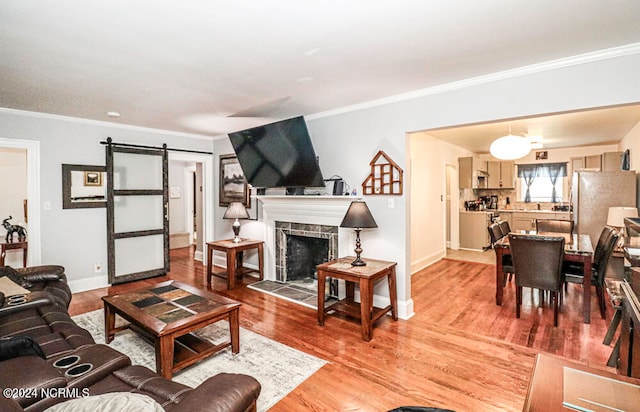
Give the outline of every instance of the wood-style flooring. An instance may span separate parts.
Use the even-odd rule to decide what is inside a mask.
[[[384,411],[401,406],[430,406],[463,411],[515,411],[522,410],[535,354],[541,352],[553,353],[603,369],[612,348],[601,344],[612,315],[611,306],[607,307],[607,321],[600,318],[595,293],[592,305],[592,324],[584,324],[580,313],[582,292],[579,285],[570,285],[559,318],[559,327],[553,328],[553,310],[546,305],[540,308],[537,293],[530,293],[525,288],[522,318],[515,319],[515,289],[512,283],[506,287],[503,306],[495,306],[495,265],[444,259],[412,276],[412,294],[416,314],[411,319],[394,322],[387,316],[375,325],[372,341],[366,343],[361,339],[359,323],[342,317],[328,316],[323,327],[318,326],[314,310],[241,286],[232,291],[226,291],[224,279],[214,278],[211,290],[242,302],[240,326],[330,362],[273,407],[271,411]],[[186,248],[171,251],[171,272],[168,276],[74,294],[70,310],[73,315],[101,308],[101,296],[139,287],[143,284],[174,279],[206,289],[204,270],[200,263],[193,261],[193,250]],[[245,283],[252,281],[245,276]]]

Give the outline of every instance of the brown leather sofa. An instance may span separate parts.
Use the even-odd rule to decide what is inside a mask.
[[[0,401],[0,411],[42,411],[51,406],[69,399],[119,392],[127,392],[148,395],[167,411],[254,411],[261,388],[257,380],[247,375],[222,373],[207,379],[195,389],[163,378],[147,368],[131,364],[130,358],[106,345],[96,343],[88,332],[73,322],[67,310],[71,295],[62,266],[40,266],[24,269],[0,268],[0,276],[8,276],[16,283],[32,291],[21,299],[9,298],[0,293],[0,337],[13,337],[28,336],[40,346],[45,358],[34,356],[21,356],[0,361],[0,385],[5,391]]]

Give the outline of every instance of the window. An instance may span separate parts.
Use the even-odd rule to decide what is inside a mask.
[[[525,202],[558,202],[562,201],[563,195],[563,177],[567,177],[567,170],[566,163],[548,163],[544,164],[534,164],[518,165],[518,176],[520,180],[520,198]]]
[[[530,202],[554,202],[552,199],[553,185],[548,177],[535,177],[529,188]],[[555,202],[561,201],[563,197],[563,184],[562,179],[557,179],[555,186],[556,192],[556,198]],[[520,199],[526,199],[526,195],[527,187],[523,179],[521,179],[520,192]]]

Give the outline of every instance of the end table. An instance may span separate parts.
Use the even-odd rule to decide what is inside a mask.
[[[233,242],[233,238],[227,240],[221,240],[207,243],[207,269],[206,273],[207,279],[207,285],[211,287],[211,277],[215,276],[227,279],[227,289],[235,289],[235,277],[253,270],[243,267],[243,251],[257,248],[259,264],[258,271],[260,280],[263,280],[263,267],[264,263],[263,250],[264,241],[260,240],[244,239],[237,243]],[[212,272],[213,262],[213,251],[215,250],[226,252],[226,264],[227,268],[226,272]]]
[[[362,337],[366,342],[372,339],[372,329],[374,322],[390,311],[393,321],[397,320],[397,298],[395,269],[398,263],[371,259],[362,259],[367,263],[366,266],[352,266],[351,262],[356,258],[352,256],[341,258],[321,264],[316,267],[318,274],[318,305],[317,314],[319,326],[324,326],[325,313],[332,310],[338,312],[343,313],[361,320]],[[324,308],[325,297],[325,282],[327,277],[345,280],[346,290],[346,298]],[[383,308],[377,308],[373,306],[373,291],[375,282],[382,278],[387,278],[389,289],[390,304]],[[360,303],[354,302],[354,291],[356,282],[360,288]]]
[[[5,259],[7,250],[11,250],[22,249],[23,255],[23,267],[27,267],[28,242],[25,239],[24,241],[12,242],[6,243],[8,242],[0,242],[0,250],[1,248],[0,257],[0,266],[5,266]]]

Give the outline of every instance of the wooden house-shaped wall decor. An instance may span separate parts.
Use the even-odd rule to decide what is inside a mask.
[[[363,195],[403,195],[403,171],[394,161],[390,159],[388,155],[380,150],[373,158],[370,163],[371,172],[362,184]]]

